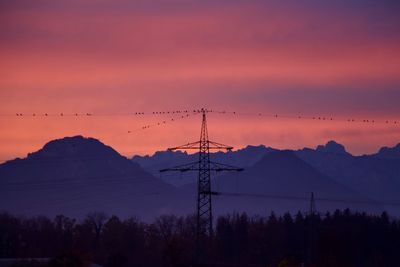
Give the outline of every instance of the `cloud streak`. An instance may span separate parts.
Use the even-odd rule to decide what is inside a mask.
[[[36,1],[17,0],[0,3],[0,92],[2,113],[33,112],[121,112],[152,107],[159,109],[169,109],[179,106],[189,107],[210,106],[231,109],[274,111],[282,113],[314,113],[395,118],[400,111],[395,101],[399,99],[400,71],[399,1],[350,0],[322,1],[313,0],[295,1],[229,1],[225,0],[209,1],[180,0],[136,1],[119,0],[113,1],[60,1],[40,0]],[[14,122],[7,122],[16,127],[10,132],[21,138],[29,138],[19,132],[29,130]],[[114,130],[101,128],[96,122],[99,136],[108,136]],[[63,134],[69,133],[68,125],[58,125],[54,131]],[[277,136],[285,136],[287,130],[275,124]],[[319,133],[309,128],[303,133],[311,138]],[[47,135],[36,129],[31,131],[32,135]],[[4,127],[7,123],[0,120],[0,125]],[[393,137],[386,142],[396,142]],[[374,148],[379,142],[374,138]],[[244,144],[253,140],[242,140]]]

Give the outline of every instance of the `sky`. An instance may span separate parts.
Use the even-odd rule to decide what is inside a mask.
[[[400,2],[393,0],[206,0],[90,0],[86,1],[70,0],[1,0],[0,6],[0,160],[21,157],[40,148],[50,140],[78,134],[97,138],[126,156],[149,154],[199,138],[201,116],[194,116],[141,131],[142,126],[173,118],[175,116],[129,116],[128,113],[206,108],[241,112],[346,118],[392,121],[400,119]],[[377,123],[318,122],[311,120],[260,118],[256,116],[235,116],[208,114],[210,139],[240,148],[250,144],[263,144],[277,148],[292,148],[313,147],[333,139],[343,144],[354,154],[374,153],[382,146],[392,146],[400,142],[400,125]],[[29,114],[92,113],[100,116],[82,117],[56,116],[16,117],[16,113]]]

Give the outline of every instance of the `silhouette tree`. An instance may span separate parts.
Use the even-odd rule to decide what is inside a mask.
[[[86,266],[88,262],[93,261],[107,267],[140,266],[189,266],[194,258],[195,216],[179,217],[172,215],[159,216],[153,223],[143,223],[133,217],[123,220],[113,215],[109,219],[103,214],[92,214],[80,222],[61,215],[57,216],[52,220],[45,217],[34,217],[30,218],[16,217],[7,213],[0,213],[0,254],[2,258],[27,258],[48,257],[53,259],[47,264],[34,261],[15,262],[16,266],[67,266]],[[307,250],[310,244],[307,240],[311,216],[298,213],[293,217],[288,213],[281,216],[272,213],[267,217],[259,216],[249,217],[245,214],[235,214],[217,217],[215,235],[211,236],[207,261],[215,265],[226,266],[301,266],[305,259]],[[390,217],[386,212],[378,216],[344,210],[336,210],[332,215],[328,213],[324,216],[314,215],[313,222],[315,233],[315,245],[318,249],[314,249],[312,266],[328,267],[332,266],[354,267],[397,266],[400,247],[400,224],[398,220]]]

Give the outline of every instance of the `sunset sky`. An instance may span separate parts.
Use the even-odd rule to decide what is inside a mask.
[[[2,0],[0,7],[0,161],[23,156],[40,148],[49,140],[77,134],[98,138],[124,155],[146,154],[198,139],[201,119],[198,115],[141,131],[142,126],[170,119],[174,116],[128,116],[127,113],[206,108],[243,112],[291,115],[325,116],[339,118],[373,119],[383,121],[400,120],[400,1],[392,0],[242,0],[89,0],[85,1],[71,0]],[[400,124],[331,122],[250,116],[209,114],[210,139],[240,148],[248,144],[262,144],[278,148],[293,148],[312,147],[333,139],[343,144],[354,154],[373,153],[382,146],[392,146],[400,142]],[[55,116],[45,117],[16,117],[16,113],[29,114],[92,113],[100,116],[82,117]]]

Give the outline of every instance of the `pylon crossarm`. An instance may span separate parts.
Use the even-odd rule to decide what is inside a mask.
[[[168,151],[181,150],[185,150],[196,149],[196,150],[200,149],[201,144],[200,141],[198,141],[196,142],[188,143],[180,146],[169,148],[168,147]],[[208,141],[208,149],[213,150],[226,150],[230,151],[234,148],[231,146],[229,146],[212,141]]]
[[[168,147],[168,151],[180,150],[197,149],[197,151],[200,147],[200,141],[198,141],[196,142],[188,143],[180,146],[169,148]]]
[[[211,168],[210,166],[210,170],[217,171],[217,172],[224,171],[235,171],[239,172],[244,170],[243,168],[239,168],[234,166],[229,165],[215,162],[210,162]]]
[[[176,166],[169,168],[159,170],[159,172],[176,171],[184,172],[189,171],[194,171],[199,169],[198,166],[198,162],[191,162],[193,163],[189,163],[181,165]]]
[[[210,145],[209,149],[218,149],[231,151],[233,148],[232,146],[228,146],[223,144],[212,141],[208,141],[209,145]]]
[[[215,191],[202,191],[199,193],[206,195],[220,195],[220,193]]]

